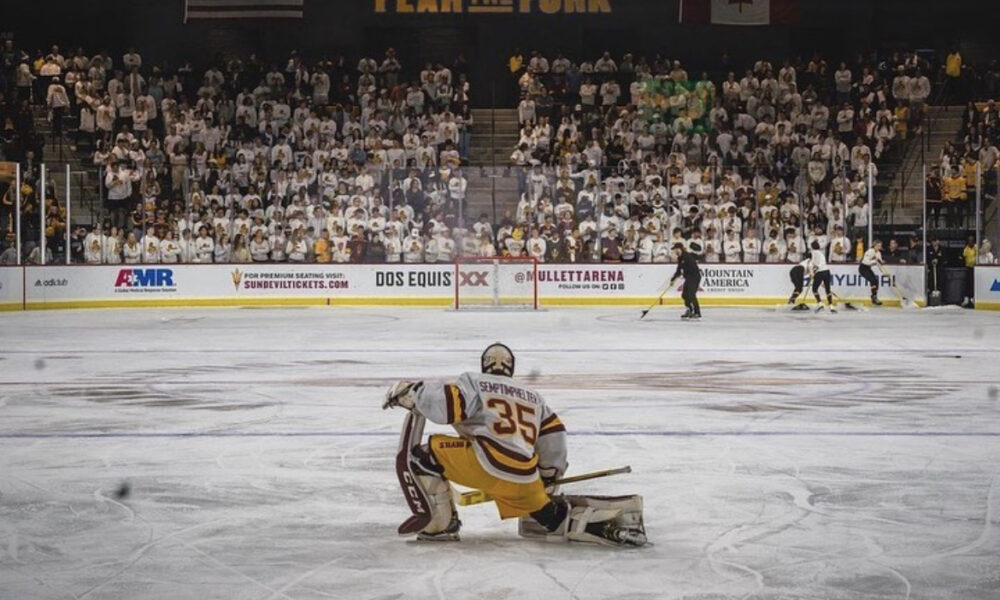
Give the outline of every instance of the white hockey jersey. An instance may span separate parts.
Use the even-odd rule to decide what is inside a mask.
[[[432,422],[452,425],[461,437],[469,441],[480,464],[486,472],[500,479],[516,483],[530,483],[538,478],[537,468],[553,468],[565,473],[567,463],[565,427],[539,394],[508,377],[472,372],[465,372],[456,381],[449,383],[427,383],[420,390],[415,406],[417,411]]]
[[[871,267],[877,264],[883,264],[883,260],[880,251],[873,248],[870,248],[865,251],[861,262],[865,265]]]
[[[824,271],[830,271],[826,259],[826,258],[821,250],[812,250],[809,259],[808,258],[809,268],[814,273],[818,273]]]

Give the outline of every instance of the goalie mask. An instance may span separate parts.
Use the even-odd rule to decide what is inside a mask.
[[[481,357],[481,369],[482,373],[512,377],[514,373],[515,360],[512,351],[505,345],[501,343],[494,343],[486,348]]]

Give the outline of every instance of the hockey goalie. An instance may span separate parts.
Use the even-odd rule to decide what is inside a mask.
[[[416,535],[420,540],[458,541],[461,524],[452,497],[451,482],[486,492],[494,497],[501,519],[519,518],[519,535],[555,541],[572,541],[618,546],[640,546],[646,543],[642,514],[642,497],[637,495],[619,497],[560,495],[554,484],[567,469],[566,434],[563,424],[538,393],[513,380],[515,357],[508,347],[498,342],[487,347],[481,357],[481,373],[465,372],[454,382],[439,384],[399,381],[387,393],[382,409],[400,407],[409,411],[402,429],[396,467],[402,489],[413,515],[398,528],[401,535]],[[431,435],[423,442],[424,419],[453,426],[458,435]]]

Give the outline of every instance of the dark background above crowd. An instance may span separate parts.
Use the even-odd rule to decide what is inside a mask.
[[[516,103],[516,92],[506,86],[505,60],[512,47],[533,48],[550,55],[559,50],[569,56],[585,56],[607,49],[617,56],[626,51],[650,55],[661,53],[684,62],[692,72],[719,68],[722,55],[737,57],[752,47],[754,55],[774,59],[815,52],[851,60],[858,49],[943,48],[958,44],[968,63],[987,65],[1000,46],[993,19],[987,18],[991,2],[960,0],[945,2],[922,0],[810,0],[801,2],[797,26],[741,27],[687,25],[677,23],[679,0],[613,0],[613,14],[559,15],[379,14],[372,0],[306,1],[303,20],[184,23],[184,0],[107,0],[87,3],[6,3],[0,32],[17,29],[19,47],[46,49],[56,39],[65,47],[106,48],[112,56],[120,56],[130,47],[142,47],[145,60],[153,62],[189,60],[191,47],[199,47],[206,64],[217,55],[255,53],[263,60],[279,60],[295,48],[306,56],[381,56],[389,40],[407,62],[403,69],[416,68],[428,61],[450,64],[462,53],[472,66],[473,105],[490,106],[495,100],[492,82],[496,82],[496,104],[507,107]]]

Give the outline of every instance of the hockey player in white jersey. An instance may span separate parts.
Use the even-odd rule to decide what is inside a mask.
[[[837,312],[834,306],[834,298],[831,289],[831,275],[822,246],[818,240],[814,239],[811,243],[811,253],[809,259],[809,268],[811,272],[812,282],[812,291],[815,299],[819,305],[816,310],[821,311],[824,307],[819,293],[819,289],[821,285],[825,288],[827,306],[831,312]]]
[[[398,528],[401,535],[417,534],[421,540],[457,540],[461,525],[452,498],[450,482],[487,492],[494,498],[501,518],[521,518],[519,530],[523,536],[614,545],[644,545],[646,539],[642,523],[642,501],[640,495],[615,498],[579,496],[550,496],[554,483],[567,469],[565,426],[538,393],[514,380],[514,356],[508,347],[498,342],[486,348],[481,357],[481,373],[465,372],[453,382],[442,383],[399,381],[387,393],[383,408],[403,407],[410,411],[403,428],[396,468],[404,493],[414,515]],[[420,444],[425,417],[435,423],[452,425],[459,436],[433,435]]]
[[[881,252],[882,244],[881,240],[874,240],[872,247],[865,251],[859,266],[859,272],[862,276],[869,284],[871,292],[871,300],[872,304],[877,306],[882,304],[878,297],[879,279],[873,270],[874,266],[883,264]]]

